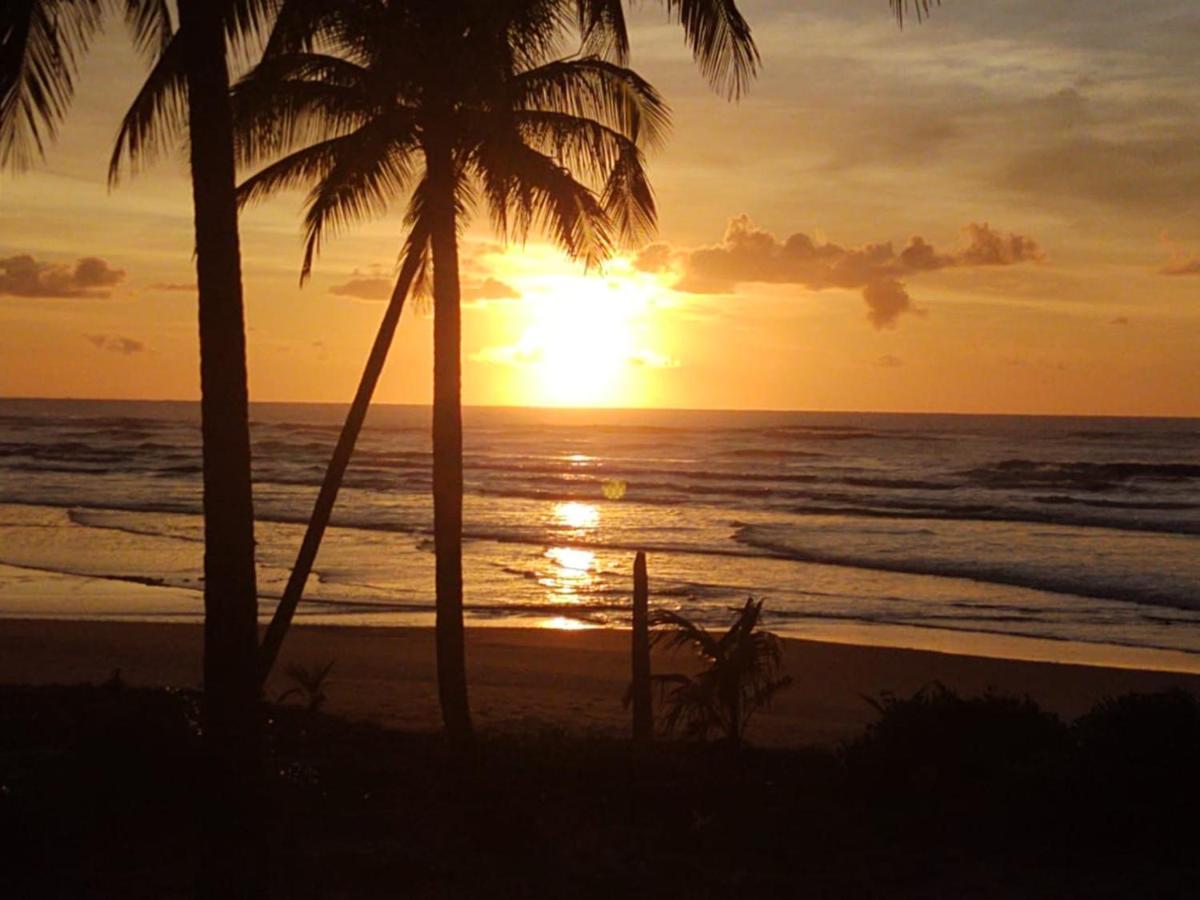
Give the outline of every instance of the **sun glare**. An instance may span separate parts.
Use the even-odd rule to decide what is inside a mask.
[[[626,264],[615,264],[606,275],[571,273],[510,275],[522,294],[523,329],[513,346],[489,349],[482,355],[490,361],[510,363],[523,369],[525,402],[541,405],[566,406],[639,405],[638,371],[674,365],[670,358],[650,348],[650,342],[656,338],[655,308],[668,302],[657,278],[634,271]]]

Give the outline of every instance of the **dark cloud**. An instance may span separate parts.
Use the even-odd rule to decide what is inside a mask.
[[[1116,326],[1128,326],[1130,321],[1127,317],[1123,316],[1119,316],[1110,320],[1109,324]]]
[[[941,269],[1010,265],[1044,258],[1036,242],[1023,235],[999,232],[986,223],[972,223],[965,228],[966,247],[954,252],[941,252],[921,237],[915,235],[898,254],[890,241],[849,248],[819,241],[800,232],[783,239],[755,227],[746,215],[731,220],[720,245],[673,252],[664,244],[649,245],[633,262],[642,271],[659,272],[676,269],[681,273],[673,288],[688,293],[730,293],[742,282],[801,285],[815,291],[832,288],[861,289],[869,319],[876,328],[892,327],[906,313],[918,312],[902,279]]]
[[[1174,134],[1153,134],[1150,126],[1142,127],[1151,135],[1117,139],[1084,135],[1020,153],[1001,169],[997,180],[1001,187],[1019,192],[1043,203],[1048,200],[1079,201],[1128,211],[1136,209],[1157,214],[1185,212],[1194,205],[1193,198],[1200,193],[1200,157],[1195,153],[1200,131],[1190,126],[1177,127]]]
[[[150,285],[150,289],[154,290],[174,292],[196,292],[198,289],[197,284],[193,282],[158,282]]]
[[[0,295],[36,298],[101,298],[109,296],[109,289],[124,279],[125,270],[114,269],[103,259],[92,257],[80,258],[73,267],[64,264],[39,262],[29,255],[19,255],[0,259]]]
[[[128,356],[138,353],[145,352],[146,348],[143,342],[123,336],[116,335],[95,334],[84,336],[97,349]]]

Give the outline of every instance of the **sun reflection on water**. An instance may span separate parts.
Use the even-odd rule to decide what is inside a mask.
[[[575,501],[555,503],[553,514],[556,524],[563,525],[570,528],[583,530],[598,527],[600,515],[599,510],[595,505]]]
[[[591,629],[598,627],[596,624],[564,616],[556,616],[539,621],[539,627],[547,629],[562,630],[570,631]]]

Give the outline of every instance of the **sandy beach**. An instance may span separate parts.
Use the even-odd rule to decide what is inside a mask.
[[[966,695],[989,689],[1029,696],[1066,718],[1076,717],[1104,696],[1178,686],[1200,692],[1200,675],[995,659],[904,649],[786,640],[784,667],[795,683],[752,726],[753,741],[776,746],[833,742],[853,735],[874,717],[863,697],[887,691],[906,696],[935,679]],[[566,729],[573,732],[621,733],[629,723],[620,701],[628,680],[628,632],[613,630],[563,631],[527,629],[468,629],[468,658],[472,707],[479,727],[497,730]],[[128,684],[192,687],[200,682],[201,629],[198,625],[2,619],[0,623],[0,683],[101,683],[117,667]],[[361,628],[301,626],[292,631],[268,692],[274,698],[289,685],[283,672],[290,663],[310,665],[336,661],[327,683],[328,711],[351,719],[372,721],[404,730],[430,730],[439,727],[431,630],[420,628]],[[658,673],[686,669],[689,657],[657,654],[653,666]]]

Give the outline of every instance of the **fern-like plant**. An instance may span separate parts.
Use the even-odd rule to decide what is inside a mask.
[[[318,712],[327,698],[323,686],[334,664],[332,660],[322,666],[316,664],[309,666],[294,663],[286,668],[286,675],[293,685],[278,696],[277,702],[282,703],[294,695],[302,698],[308,711],[313,713]]]
[[[655,611],[650,617],[654,632],[652,642],[670,648],[691,647],[705,664],[696,675],[666,674],[654,676],[664,708],[662,723],[665,732],[697,740],[706,740],[715,732],[735,747],[742,746],[747,725],[754,713],[769,706],[777,693],[791,683],[790,677],[781,675],[782,652],[779,638],[771,632],[759,630],[763,601],[749,597],[725,633],[718,637],[679,613],[663,610]]]

